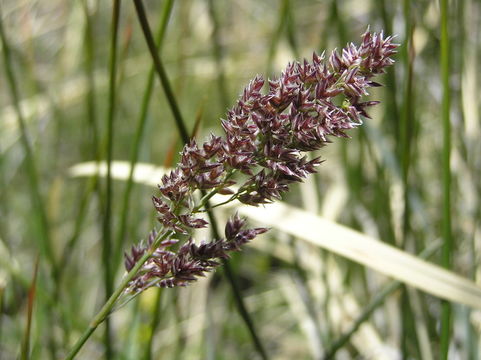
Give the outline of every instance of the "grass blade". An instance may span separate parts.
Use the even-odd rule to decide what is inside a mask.
[[[333,359],[338,350],[340,350],[350,339],[356,332],[363,323],[365,323],[372,314],[379,306],[383,304],[386,298],[402,287],[402,283],[398,281],[392,281],[381,289],[364,308],[363,311],[347,331],[332,344],[326,351],[323,359]],[[418,256],[421,258],[429,258],[440,248],[440,244],[438,242],[424,251]]]
[[[439,298],[466,305],[475,309],[481,309],[481,287],[467,278],[458,275],[439,266],[424,261],[409,253],[384,243],[369,236],[337,223],[325,219],[319,216],[280,202],[261,207],[241,206],[236,207],[239,214],[247,217],[253,221],[258,222],[297,237],[310,243],[365,266]],[[138,164],[133,178],[140,183],[150,186],[156,185],[158,177],[166,173],[166,169],[149,164]],[[69,173],[73,177],[91,176],[96,173],[104,177],[106,173],[106,163],[85,162],[71,167]],[[112,167],[112,176],[118,180],[124,180],[128,177],[129,167],[128,162],[113,162]],[[218,195],[213,197],[213,203],[225,201],[225,197]],[[321,236],[328,233],[330,236]]]
[[[172,112],[178,130],[184,143],[188,143],[190,139],[185,123],[183,120],[181,113],[173,92],[162,62],[157,52],[157,50],[148,21],[143,4],[141,0],[134,0],[134,4],[136,9],[138,18],[148,47],[153,61],[155,69],[158,75],[165,93],[170,109]]]
[[[225,76],[225,71],[223,63],[223,50],[221,42],[221,28],[219,18],[217,14],[216,4],[222,4],[213,0],[208,0],[208,6],[210,19],[213,28],[212,32],[213,54],[217,69],[217,79],[218,91],[220,99],[220,105],[222,113],[228,106],[229,104],[229,93],[227,87]]]
[[[452,266],[453,250],[453,242],[451,230],[451,168],[450,164],[451,148],[450,100],[450,86],[449,82],[450,72],[450,43],[448,29],[448,22],[449,6],[447,0],[441,0],[440,8],[441,12],[441,52],[440,56],[441,76],[443,92],[442,103],[443,145],[443,151],[442,155],[443,159],[442,172],[443,194],[443,218],[442,229],[443,233],[442,266],[449,270]],[[451,304],[446,301],[442,303],[441,328],[440,351],[440,359],[447,359],[451,337],[451,311]]]
[[[123,244],[125,243],[126,231],[130,206],[130,200],[133,187],[133,175],[136,163],[137,163],[144,134],[147,123],[147,117],[154,84],[154,69],[153,65],[149,72],[147,82],[142,99],[140,112],[134,137],[130,159],[130,173],[126,184],[123,198],[119,228],[119,232],[115,248],[113,260],[113,270],[117,269],[119,263],[121,259]],[[173,7],[173,0],[167,0],[164,4],[162,15],[157,35],[156,48],[158,52],[162,45],[169,18]]]
[[[111,173],[111,164],[113,157],[114,118],[115,117],[116,101],[117,57],[118,35],[121,1],[115,0],[113,4],[112,14],[110,52],[109,69],[110,73],[109,82],[109,94],[107,119],[106,152],[107,171],[106,178],[105,205],[105,211],[103,221],[102,252],[102,262],[104,273],[105,299],[108,300],[113,290],[113,272],[110,255],[112,247],[111,235],[112,233],[112,211],[113,187]],[[113,358],[113,351],[111,342],[110,325],[108,317],[105,321],[105,336],[104,341],[107,359]]]

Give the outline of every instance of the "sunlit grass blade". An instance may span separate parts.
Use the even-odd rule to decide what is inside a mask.
[[[334,341],[330,347],[326,351],[323,359],[333,359],[338,350],[345,346],[352,336],[359,328],[363,324],[367,321],[374,311],[382,305],[386,298],[402,287],[402,283],[398,281],[392,281],[375,294],[369,303],[363,309],[362,313],[355,320],[349,329],[343,333],[341,337]],[[419,257],[424,259],[432,256],[440,247],[440,243],[437,243],[432,246],[421,253]]]
[[[385,275],[399,280],[407,284],[441,298],[467,305],[477,309],[481,308],[481,288],[471,281],[435,265],[423,261],[408,253],[373,239],[365,235],[326,220],[302,210],[280,203],[268,205],[264,208],[238,207],[239,213],[254,220],[262,219],[262,223],[301,238],[323,248],[373,269]]]
[[[460,172],[458,177],[470,186],[463,185],[462,200],[463,205],[469,199],[478,199],[470,206],[465,208],[474,219],[481,219],[481,211],[479,195],[481,191],[479,184],[475,185],[479,172],[479,167],[476,165],[479,151],[479,139],[481,135],[481,127],[479,121],[479,83],[479,74],[478,70],[479,58],[479,51],[477,35],[480,30],[480,24],[475,9],[477,5],[476,1],[459,2],[460,10],[460,20],[458,24],[462,29],[463,48],[460,55],[462,60],[462,83],[461,92],[462,114],[464,122],[464,132],[461,137],[461,145],[466,148],[466,171]],[[462,317],[465,323],[466,339],[465,346],[468,350],[468,358],[479,358],[479,337],[471,319],[474,313],[471,309],[461,309]],[[474,280],[480,266],[477,255],[478,234],[477,225],[473,224],[469,233],[469,245],[471,276]],[[471,191],[466,191],[467,187]]]
[[[261,207],[236,206],[237,211],[251,220],[295,236],[314,245],[351,260],[437,297],[469,306],[476,309],[481,309],[481,288],[472,281],[440,267],[422,260],[411,254],[384,243],[366,235],[308,212],[280,202]],[[156,184],[156,177],[166,173],[166,169],[147,164],[138,164],[133,178],[140,183],[151,186]],[[69,172],[74,177],[91,176],[97,172],[100,176],[105,176],[106,168],[104,163],[87,162],[73,166]],[[114,162],[112,166],[112,176],[119,180],[124,180],[128,177],[129,166],[127,162]],[[219,195],[213,198],[214,202],[223,201],[224,197]]]
[[[451,226],[451,166],[450,162],[451,152],[450,96],[450,42],[448,29],[449,5],[447,0],[441,0],[440,8],[441,14],[441,43],[440,56],[441,78],[443,91],[442,104],[443,146],[442,158],[443,162],[442,168],[443,214],[442,225],[443,235],[442,266],[448,269],[451,269],[454,249]],[[451,303],[444,301],[442,305],[440,352],[441,359],[448,359],[449,345],[451,342],[451,332],[452,324]]]

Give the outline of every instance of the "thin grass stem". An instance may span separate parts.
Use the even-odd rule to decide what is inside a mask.
[[[152,66],[149,72],[145,89],[143,94],[139,116],[130,158],[130,171],[126,182],[122,205],[118,237],[115,246],[113,265],[113,270],[117,269],[119,263],[121,258],[122,249],[125,242],[127,225],[130,206],[131,193],[134,185],[133,178],[135,167],[139,157],[141,145],[144,137],[147,121],[150,102],[152,95],[154,82],[155,68]],[[164,2],[162,14],[157,33],[157,37],[156,46],[158,52],[161,48],[174,2],[173,0],[168,0]]]
[[[112,11],[112,17],[110,47],[109,74],[109,93],[107,119],[106,152],[107,171],[106,176],[105,207],[103,222],[102,251],[102,263],[104,271],[104,281],[106,301],[108,299],[113,290],[113,271],[111,263],[112,235],[112,212],[113,190],[113,182],[111,174],[111,164],[113,156],[114,120],[117,103],[116,103],[117,58],[118,36],[121,4],[121,0],[114,0]],[[104,341],[107,360],[113,358],[113,351],[111,339],[110,322],[106,317],[105,326],[105,332]]]
[[[87,328],[69,352],[65,358],[67,360],[75,359],[75,357],[83,346],[100,324],[108,317],[117,301],[124,291],[130,282],[135,276],[145,262],[150,258],[157,248],[160,243],[173,234],[170,232],[159,233],[159,234],[150,248],[138,261],[135,265],[124,277],[119,285],[106,302],[98,313],[94,317]]]
[[[146,344],[145,349],[144,360],[151,360],[153,355],[153,342],[155,334],[161,319],[161,304],[163,289],[159,288],[156,295],[154,303],[154,311],[150,323],[150,332],[147,341],[147,346]]]
[[[221,27],[218,15],[217,16],[216,4],[222,4],[213,0],[208,0],[209,16],[213,27],[212,32],[213,54],[216,65],[217,81],[218,90],[220,98],[220,104],[222,111],[229,106],[229,93],[227,87],[225,76],[225,71],[223,61],[223,50],[221,42]]]
[[[155,45],[142,2],[141,0],[134,0],[134,2],[138,17],[140,23],[151,55],[172,112],[174,116],[178,130],[184,143],[187,144],[190,140],[186,127],[170,85],[169,81],[161,60],[156,50]],[[231,286],[237,308],[249,331],[251,338],[258,353],[263,359],[267,359],[267,354],[254,327],[253,321],[248,313],[242,297],[240,289],[236,282],[235,275],[227,261],[222,261],[225,269],[226,276]],[[208,215],[213,233],[214,238],[219,239],[220,235],[217,228],[215,218],[212,212],[208,211]],[[206,205],[207,210],[210,208],[208,201]]]
[[[409,238],[411,234],[410,227],[411,218],[410,207],[410,190],[409,177],[411,162],[412,143],[414,145],[413,130],[415,126],[413,110],[413,71],[414,55],[413,38],[414,26],[411,11],[412,4],[410,0],[404,0],[403,5],[403,12],[405,24],[405,41],[402,50],[402,58],[405,70],[405,82],[403,96],[403,104],[400,121],[399,156],[401,167],[404,206],[402,216],[402,229],[400,245],[404,250],[407,247]],[[409,299],[409,294],[405,286],[403,286],[401,298],[402,330],[400,333],[403,358],[409,358],[409,348],[410,341],[413,337],[409,335],[415,333],[414,328],[414,320],[412,316],[413,313]],[[418,350],[420,346],[415,346]]]
[[[151,31],[143,4],[141,0],[134,0],[134,3],[139,21],[148,47],[157,73],[166,96],[170,109],[172,112],[178,130],[184,143],[188,143],[190,139],[187,129],[176,100],[166,72],[157,50],[153,36]]]
[[[342,334],[338,339],[333,342],[330,348],[328,348],[323,358],[326,360],[335,359],[336,352],[344,347],[349,342],[351,338],[357,331],[369,318],[376,309],[384,303],[385,299],[403,286],[403,283],[396,281],[392,281],[383,287],[364,308],[361,314],[356,319],[347,331]],[[419,257],[423,259],[427,259],[434,255],[436,251],[440,249],[442,245],[440,242],[435,242],[419,254]]]
[[[441,0],[440,6],[441,16],[441,45],[440,56],[441,78],[443,91],[442,104],[443,144],[442,159],[443,159],[442,170],[443,198],[443,216],[442,227],[443,239],[442,258],[441,262],[443,267],[450,269],[452,265],[453,250],[453,244],[451,224],[451,168],[450,164],[451,148],[450,98],[450,88],[449,84],[450,70],[450,44],[448,28],[449,5],[447,0]],[[440,359],[448,359],[449,346],[451,338],[452,316],[451,304],[444,300],[442,303],[441,328],[440,347]]]

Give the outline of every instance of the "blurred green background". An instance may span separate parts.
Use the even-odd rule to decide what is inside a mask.
[[[479,112],[480,1],[468,0],[439,1],[331,0],[269,0],[263,1],[161,0],[145,2],[152,31],[162,40],[160,53],[187,128],[201,140],[211,132],[221,135],[220,120],[255,74],[273,78],[291,61],[360,41],[360,35],[368,28],[394,35],[401,46],[394,66],[378,80],[385,86],[373,90],[370,99],[381,101],[363,126],[350,132],[352,140],[338,139],[319,153],[326,161],[316,176],[291,191],[284,201],[416,255],[430,247],[438,250],[428,260],[475,282],[479,276],[481,135]],[[3,0],[0,5],[3,32],[0,80],[0,358],[62,358],[105,300],[105,288],[117,284],[124,271],[120,259],[121,253],[146,236],[156,224],[150,198],[157,189],[134,182],[131,193],[126,193],[126,181],[117,179],[109,191],[104,177],[73,177],[69,169],[83,162],[107,159],[110,145],[112,160],[148,163],[157,166],[174,166],[182,143],[162,87],[155,76],[151,96],[147,90],[152,63],[132,1],[121,1],[115,86],[110,87],[113,2],[90,0],[61,1]],[[481,313],[463,305],[451,304],[402,284],[349,260],[274,229],[230,260],[258,334],[271,359],[314,359],[326,357],[344,359],[478,359]],[[185,289],[150,290],[116,312],[110,319],[111,337],[106,342],[102,326],[78,354],[83,359],[254,359],[258,357],[241,317],[237,314],[227,282],[221,271]],[[335,235],[319,229],[319,236],[336,241]]]

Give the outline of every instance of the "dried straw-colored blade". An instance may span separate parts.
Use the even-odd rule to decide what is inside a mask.
[[[240,214],[253,220],[289,234],[375,270],[385,275],[393,278],[440,298],[467,305],[474,308],[481,309],[481,288],[472,281],[389,245],[356,231],[308,212],[283,203],[277,202],[263,207],[237,206]],[[165,169],[147,164],[137,164],[134,174],[134,181],[149,185],[158,183]],[[71,176],[92,176],[96,174],[104,177],[106,168],[104,162],[98,165],[93,162],[74,165],[70,170]],[[113,162],[112,167],[112,175],[114,179],[123,180],[128,176],[129,166],[128,162]],[[225,200],[214,197],[214,202]]]
[[[150,185],[155,186],[159,183],[161,178],[166,172],[164,168],[144,163],[136,163],[133,175],[133,181],[140,184]],[[88,177],[96,175],[103,177],[105,177],[107,172],[106,162],[97,163],[97,162],[92,161],[90,162],[85,162],[74,165],[69,170],[69,175],[73,177]],[[130,172],[130,162],[126,161],[113,161],[111,165],[111,175],[114,180],[127,180]]]
[[[421,290],[444,299],[481,309],[481,288],[471,281],[435,265],[422,260],[417,257],[358,232],[310,213],[282,203],[278,202],[264,207],[255,207],[242,206],[238,208],[239,213],[255,221],[261,221],[263,225],[267,225],[307,241],[315,245],[354,261]]]

